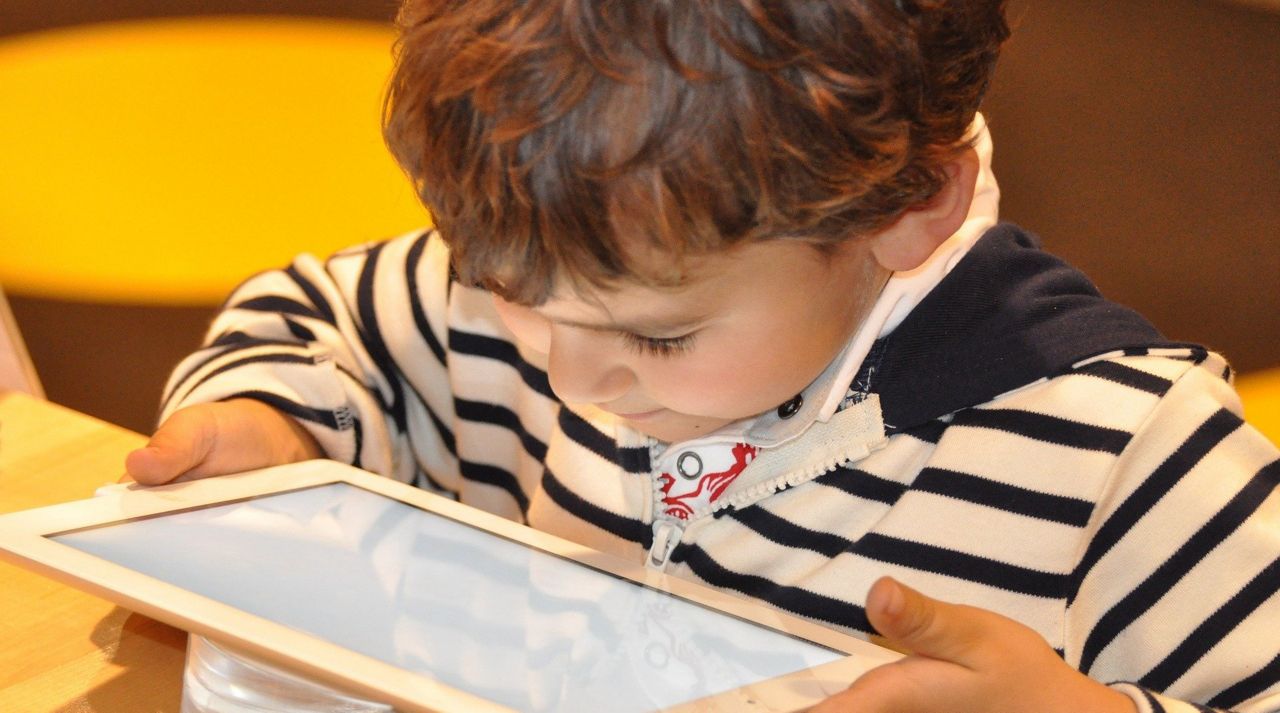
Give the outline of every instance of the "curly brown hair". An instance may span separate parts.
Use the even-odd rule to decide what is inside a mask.
[[[487,287],[513,301],[536,305],[547,298],[558,279],[600,287],[625,279],[655,285],[678,281],[683,257],[722,250],[745,241],[797,237],[823,247],[885,227],[904,211],[928,200],[946,181],[944,167],[962,148],[1008,29],[1001,0],[407,0],[400,12],[397,64],[387,95],[384,130],[388,143],[450,246],[458,279]],[[671,257],[662,271],[636,256],[649,248]]]

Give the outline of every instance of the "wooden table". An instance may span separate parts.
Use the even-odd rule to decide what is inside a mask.
[[[0,711],[20,713],[57,713],[177,712],[180,707],[182,671],[186,640],[185,632],[118,607],[106,601],[0,561]],[[90,497],[99,486],[115,481],[122,474],[124,454],[146,442],[143,436],[17,392],[0,392],[0,513]]]

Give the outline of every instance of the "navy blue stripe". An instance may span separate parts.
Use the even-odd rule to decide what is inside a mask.
[[[907,489],[905,485],[876,476],[857,468],[841,466],[817,478],[813,482],[841,490],[855,497],[893,505]]]
[[[434,411],[417,392],[413,390],[412,394],[428,416],[449,453],[456,457],[457,451],[454,435]],[[363,436],[362,427],[357,417],[355,421],[356,446],[355,465],[360,465]],[[338,371],[356,386],[367,391],[369,387],[342,365],[335,362]]]
[[[1194,364],[1199,365],[1208,358],[1210,352],[1202,346],[1191,345],[1185,348],[1181,353],[1161,354],[1159,356],[1166,358],[1182,361],[1189,361]],[[1145,349],[1139,354],[1149,354],[1152,349]]]
[[[734,572],[722,566],[697,545],[680,545],[672,555],[672,560],[686,564],[700,579],[714,586],[738,592],[764,601],[778,608],[809,618],[868,633],[874,633],[863,607],[797,587],[778,584],[767,578],[756,575]]]
[[[264,340],[253,338],[241,331],[233,331],[220,336],[206,348],[194,354],[180,365],[183,369],[180,375],[176,369],[171,379],[173,385],[172,389],[162,395],[160,411],[165,410],[178,392],[188,393],[185,382],[209,364],[233,352],[253,346],[284,346],[290,349],[296,349],[299,344],[277,340]]]
[[[530,364],[520,356],[515,345],[504,340],[493,337],[450,329],[448,335],[450,349],[456,353],[493,359],[503,362],[515,368],[526,385],[549,398],[556,399],[545,372]]]
[[[455,435],[420,393],[415,390],[410,390],[407,394],[413,397],[427,415],[447,451],[456,458],[458,454]],[[367,391],[372,391],[371,387],[362,383],[359,379],[340,364],[338,364],[338,370],[361,388]]]
[[[363,468],[362,448],[364,443],[363,434],[363,426],[359,416],[352,417],[352,426],[354,438],[354,448],[351,466],[352,465],[359,468]]]
[[[249,347],[266,346],[286,346],[292,348],[302,346],[295,340],[291,340],[268,338],[260,338],[238,330],[234,330],[217,335],[206,347],[231,347],[227,349],[222,349],[205,361],[201,365],[235,349],[241,349]]]
[[[1102,525],[1090,543],[1073,575],[1073,584],[1068,604],[1073,600],[1083,580],[1102,557],[1124,537],[1127,532],[1213,448],[1241,425],[1240,419],[1229,411],[1222,409],[1209,418],[1187,439],[1132,493],[1125,499]]]
[[[336,324],[335,312],[320,290],[309,280],[302,275],[295,266],[291,265],[285,269],[285,273],[297,284],[311,302],[315,310],[324,321],[330,324]]]
[[[527,431],[516,413],[501,405],[455,398],[454,403],[457,416],[461,419],[503,427],[511,431],[519,438],[524,449],[531,457],[540,462],[545,462],[547,446]]]
[[[303,420],[323,425],[334,430],[339,430],[338,422],[334,412],[328,410],[316,409],[296,402],[274,393],[250,390],[241,392],[228,396],[225,400],[240,398],[253,399],[266,404],[290,416]]]
[[[1153,696],[1151,692],[1144,688],[1139,687],[1141,692],[1151,709],[1153,713],[1166,713],[1166,711],[1157,699]]]
[[[1275,688],[1280,681],[1280,654],[1277,654],[1272,660],[1256,672],[1220,692],[1207,702],[1211,706],[1222,708],[1231,708]]]
[[[1159,396],[1163,396],[1173,385],[1172,381],[1117,362],[1109,361],[1098,361],[1079,368],[1078,373],[1099,378],[1135,389]]]
[[[935,494],[1043,520],[1079,527],[1087,525],[1094,503],[1082,499],[1040,492],[960,472],[936,468],[923,468],[912,484],[912,489]]]
[[[1215,645],[1224,638],[1265,601],[1280,591],[1280,558],[1265,568],[1222,606],[1203,622],[1164,660],[1142,677],[1142,683],[1158,690],[1164,690],[1170,686]],[[1262,502],[1275,488],[1280,475],[1280,463],[1273,463],[1257,475],[1213,520],[1223,520],[1218,529],[1235,528],[1255,512]]]
[[[442,365],[447,365],[447,355],[446,351],[437,338],[433,330],[423,307],[421,295],[419,291],[417,273],[428,239],[428,234],[423,234],[416,239],[410,247],[406,257],[405,274],[413,320],[419,334]]]
[[[275,295],[264,295],[250,298],[229,306],[228,309],[232,309],[273,313],[322,320],[323,316],[311,306],[283,296]]]
[[[619,460],[617,444],[614,439],[602,433],[589,423],[566,407],[559,409],[558,422],[561,429],[571,440],[594,453],[609,462],[617,464]]]
[[[649,448],[642,446],[618,446],[618,464],[627,472],[639,474],[648,474],[651,469]]]
[[[282,318],[291,335],[303,342],[312,342],[317,341],[315,333],[310,329],[306,327],[296,320],[283,317]]]
[[[735,511],[731,514],[732,518],[769,540],[784,546],[813,551],[832,559],[846,550],[851,544],[847,538],[830,533],[822,532],[806,528],[770,512],[757,505]]]
[[[383,410],[391,416],[400,432],[406,432],[406,415],[403,388],[398,368],[387,347],[382,335],[375,306],[375,292],[374,287],[378,262],[385,243],[372,245],[366,254],[357,283],[356,296],[356,306],[360,322],[361,342],[384,378],[391,392],[390,402],[380,389],[374,388],[370,391],[380,402]]]
[[[550,470],[546,468],[542,480],[542,489],[558,506],[573,515],[595,526],[620,538],[638,543],[647,548],[652,544],[652,529],[643,522],[614,513],[587,501],[567,488]]]
[[[1191,362],[1198,365],[1208,358],[1209,351],[1202,346],[1194,345],[1187,345],[1179,352],[1166,353],[1162,352],[1159,357]],[[1143,356],[1150,355],[1155,349],[1151,347],[1140,347],[1142,348],[1125,349],[1123,353],[1127,356]]]
[[[1045,442],[1068,447],[1119,454],[1125,449],[1132,435],[1125,431],[1087,424],[1057,417],[1028,411],[1012,409],[970,409],[956,413],[953,425],[998,430]]]
[[[435,412],[425,401],[421,401],[424,409],[440,437],[446,449],[452,456],[457,457],[458,452],[455,435]]]
[[[522,514],[527,516],[529,505],[529,498],[521,487],[515,475],[501,467],[465,460],[459,460],[459,467],[461,475],[464,479],[497,487],[507,492],[517,503]]]
[[[972,554],[874,533],[866,533],[847,550],[852,553],[869,559],[949,576],[1009,591],[1045,598],[1062,598],[1068,581],[1067,575],[1032,569]]]
[[[940,441],[943,434],[950,425],[947,421],[933,420],[908,428],[899,430],[899,432],[925,442],[929,443],[936,444]]]
[[[239,344],[243,339],[245,343],[254,338],[242,332],[228,332],[221,335],[205,348],[186,358],[169,379],[173,387],[160,394],[160,411],[164,411],[179,392],[187,393],[186,382],[191,376],[221,357],[242,348]],[[283,344],[271,339],[269,344]],[[288,343],[288,347],[297,347],[297,344]],[[227,339],[227,343],[218,343],[223,338]]]
[[[1175,650],[1141,679],[1142,684],[1161,691],[1168,688],[1260,606],[1280,590],[1280,559],[1276,559],[1265,568],[1221,607],[1191,632]]]
[[[291,364],[303,364],[310,365],[314,364],[314,360],[311,356],[293,353],[270,353],[247,356],[225,363],[205,374],[186,390],[188,394],[211,379],[230,370],[251,364],[258,363]]]
[[[1261,470],[1226,504],[1149,576],[1101,617],[1090,633],[1082,649],[1081,670],[1088,670],[1101,652],[1117,636],[1158,602],[1211,551],[1217,547],[1257,510],[1275,488],[1280,468],[1273,465]],[[1141,680],[1155,690],[1164,690],[1181,676],[1219,638],[1206,638],[1216,633],[1226,635],[1217,627],[1236,624],[1229,617],[1236,616],[1243,618],[1248,612],[1236,608],[1218,612],[1200,626],[1211,626],[1198,641],[1185,641],[1164,661]],[[1278,579],[1269,583],[1268,595],[1276,590]]]

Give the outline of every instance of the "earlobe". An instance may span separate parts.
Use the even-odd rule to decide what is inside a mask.
[[[977,152],[970,147],[945,166],[948,179],[940,191],[925,204],[909,210],[890,226],[873,237],[872,252],[878,262],[887,269],[896,272],[910,271],[922,265],[939,246],[959,230],[967,217],[974,194],[979,167]]]

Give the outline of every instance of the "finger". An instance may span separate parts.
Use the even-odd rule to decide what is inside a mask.
[[[152,437],[147,445],[128,454],[125,460],[126,474],[141,483],[151,485],[166,483],[194,470],[207,458],[212,447],[214,426],[213,416],[205,409],[193,408],[179,411],[164,422]]]
[[[894,665],[887,664],[864,674],[847,689],[826,699],[807,711],[807,713],[907,713],[912,710],[897,692],[902,689],[891,680],[895,676],[885,676],[883,670]]]
[[[875,583],[868,594],[867,615],[875,629],[889,642],[890,647],[937,659],[953,662],[971,668],[979,664],[983,648],[981,643],[995,635],[1002,629],[996,616],[976,608],[946,603],[926,596],[886,576]]]
[[[865,673],[851,684],[849,688],[833,696],[812,709],[809,713],[910,713],[939,710],[939,691],[957,691],[964,678],[972,674],[966,669],[944,661],[915,656],[879,666]],[[943,701],[941,710],[955,710],[956,699]]]

